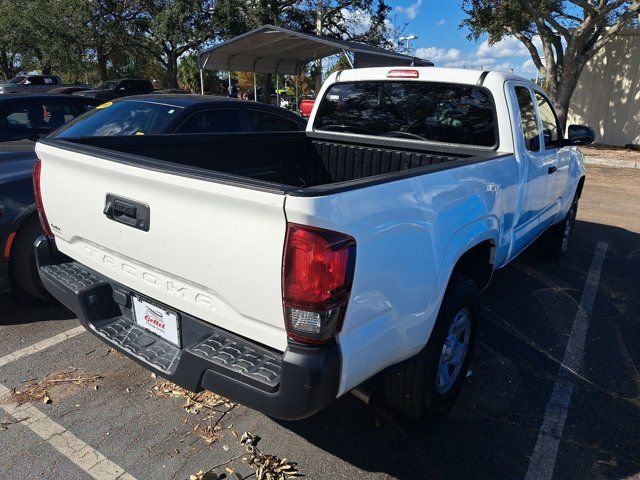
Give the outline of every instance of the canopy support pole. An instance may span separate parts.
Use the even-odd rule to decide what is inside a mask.
[[[343,53],[347,60],[352,70],[354,67],[354,65],[349,55],[347,50],[343,50]]]
[[[297,69],[296,67],[296,72],[295,93],[295,111],[298,111],[299,107],[300,100],[299,99],[299,83],[300,71],[299,67]]]
[[[254,102],[256,102],[258,101],[257,96],[257,82],[256,73],[254,70],[253,74],[253,78],[254,96]]]
[[[280,105],[280,101],[279,84],[279,77],[277,73],[276,74],[276,106],[279,107]]]
[[[201,94],[202,95],[206,94],[205,93],[204,84],[204,77],[203,73],[204,69],[205,69],[210,57],[208,55],[203,65],[201,67],[200,64],[200,56],[199,54],[197,58],[198,62],[200,78]]]

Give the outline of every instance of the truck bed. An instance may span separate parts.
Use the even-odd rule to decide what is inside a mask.
[[[230,134],[164,135],[121,137],[98,137],[60,140],[50,139],[43,141],[60,147],[92,154],[103,158],[152,169],[228,183],[291,194],[319,194],[323,192],[340,191],[488,160],[497,156],[494,150],[386,139],[350,138],[329,134],[298,132],[253,133]]]

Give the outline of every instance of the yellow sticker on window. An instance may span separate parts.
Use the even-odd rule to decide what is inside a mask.
[[[112,106],[113,102],[110,101],[99,105],[94,108],[98,109],[102,109],[107,108],[111,106]]]

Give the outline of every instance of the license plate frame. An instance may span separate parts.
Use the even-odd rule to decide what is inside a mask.
[[[178,313],[144,297],[137,295],[132,295],[132,308],[133,314],[136,324],[151,333],[179,348],[182,346],[181,338],[180,317]]]

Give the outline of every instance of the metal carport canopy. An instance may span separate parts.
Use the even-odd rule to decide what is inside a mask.
[[[355,60],[354,67],[390,66],[433,66],[432,62],[355,42],[293,31],[270,25],[265,25],[203,51],[199,57],[199,64],[202,69],[252,72],[261,73],[273,73],[285,75],[295,75],[301,67],[312,61],[348,51],[354,53]]]

